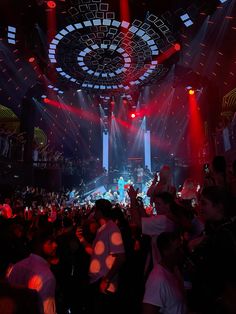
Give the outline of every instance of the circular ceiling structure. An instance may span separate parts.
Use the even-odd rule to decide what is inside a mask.
[[[185,39],[189,40],[194,37],[197,31],[209,14],[214,11],[221,0],[215,0],[210,3],[206,0],[154,1],[147,1],[137,2],[133,0],[129,1],[129,7],[123,8],[120,1],[112,1],[104,2],[100,0],[58,0],[53,2],[56,6],[47,6],[51,1],[31,0],[8,0],[12,5],[13,9],[7,20],[3,18],[7,15],[0,9],[1,20],[6,24],[5,30],[8,44],[16,48],[26,61],[31,63],[33,69],[38,68],[32,75],[37,74],[37,80],[47,80],[48,88],[60,94],[68,91],[81,89],[102,94],[131,94],[139,91],[142,86],[154,84],[165,77],[174,64],[179,61],[179,55],[184,53],[185,45]]]
[[[148,83],[162,77],[168,72],[169,68],[158,61],[158,57],[163,53],[172,47],[175,47],[176,40],[169,27],[163,19],[151,14],[149,14],[144,22],[136,20],[131,23],[124,21],[119,21],[114,18],[110,18],[115,15],[110,13],[108,18],[95,18],[68,25],[59,31],[51,42],[49,48],[49,56],[50,62],[56,66],[56,70],[63,79],[75,84],[84,89],[108,91],[114,90],[115,91],[120,90],[125,91]],[[100,15],[95,13],[95,17]]]

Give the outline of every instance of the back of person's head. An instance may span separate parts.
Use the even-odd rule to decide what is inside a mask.
[[[206,187],[202,190],[201,197],[205,198],[211,202],[213,206],[218,207],[216,206],[221,206],[223,211],[224,217],[226,218],[232,216],[233,212],[232,211],[231,198],[229,194],[230,193],[225,192],[227,191],[218,186],[208,186],[210,187]]]
[[[165,192],[160,192],[156,194],[155,198],[159,198],[166,204],[173,205],[175,200],[174,197],[171,193],[167,192],[163,191]]]
[[[43,229],[48,228],[51,223],[49,222],[48,221],[48,216],[46,215],[39,215],[37,216],[38,222],[38,227],[39,229]]]
[[[112,204],[109,200],[103,199],[98,199],[100,200],[96,200],[95,205],[95,211],[97,210],[101,212],[103,216],[107,218],[111,218]]]
[[[54,240],[53,230],[50,228],[46,228],[44,229],[38,230],[34,232],[31,243],[32,252],[39,255],[43,255],[43,245],[48,241],[54,241],[55,239]]]
[[[64,228],[69,228],[73,226],[73,222],[71,218],[67,217],[64,217],[63,220],[63,224]]]
[[[214,172],[221,173],[225,173],[226,171],[226,161],[224,156],[218,155],[219,156],[215,156],[212,161],[212,168]]]
[[[163,181],[163,183],[172,183],[170,182],[171,180],[171,168],[167,165],[163,165],[160,170],[160,181]]]
[[[159,251],[161,256],[163,256],[165,252],[166,251],[171,247],[172,243],[176,240],[180,240],[180,236],[179,233],[175,232],[162,232],[158,237],[156,243],[157,243],[157,247]]]
[[[190,219],[190,215],[188,214],[187,213],[186,209],[180,204],[176,202],[174,197],[171,193],[167,192],[160,192],[162,193],[158,193],[156,196],[157,199],[160,198],[164,204],[168,205],[169,211],[173,216],[175,220],[176,223],[180,229],[184,229],[189,228],[187,221]]]
[[[127,225],[127,220],[126,222],[125,216],[120,206],[114,206],[116,207],[112,208],[111,215],[112,220],[116,222],[121,226]]]

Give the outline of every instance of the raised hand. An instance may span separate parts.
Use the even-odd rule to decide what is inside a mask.
[[[134,185],[130,185],[130,187],[127,192],[131,200],[132,199],[136,199],[139,189],[138,187],[136,190],[135,190],[133,186]]]
[[[158,178],[157,172],[155,172],[153,182],[157,182]]]

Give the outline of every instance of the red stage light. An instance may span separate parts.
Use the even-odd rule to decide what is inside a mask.
[[[132,120],[133,119],[137,116],[133,113],[131,115]]]
[[[44,103],[49,103],[49,99],[48,98],[44,98],[43,102],[44,100]]]
[[[188,91],[189,95],[194,95],[195,93],[196,92],[192,89],[191,89]]]
[[[33,57],[31,57],[27,60],[31,63],[33,63],[35,60],[35,58]]]
[[[53,9],[57,6],[56,5],[55,1],[47,1],[47,4],[48,8]]]
[[[180,51],[181,49],[181,45],[178,43],[177,42],[174,46],[174,48],[176,51]]]

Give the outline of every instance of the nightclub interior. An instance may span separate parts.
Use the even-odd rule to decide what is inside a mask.
[[[5,252],[0,260],[0,313],[90,314],[126,312],[136,314],[236,314],[236,262],[236,225],[236,56],[236,0],[0,0],[0,247],[0,251]],[[177,267],[182,276],[182,289],[174,274]]]

